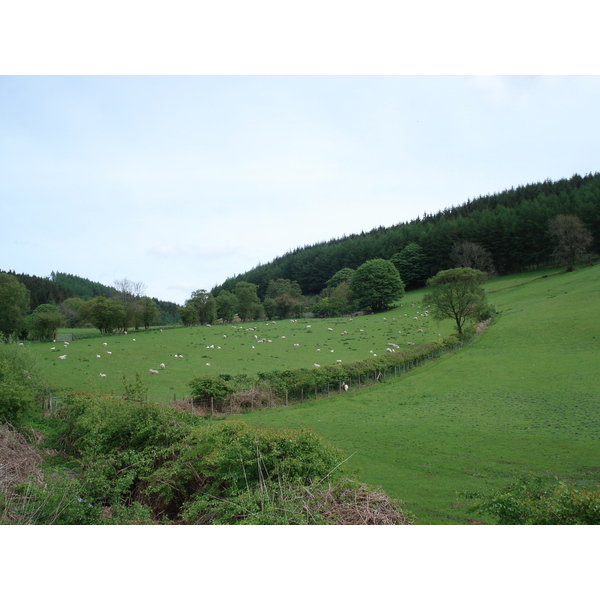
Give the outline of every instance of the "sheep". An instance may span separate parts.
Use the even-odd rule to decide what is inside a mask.
[[[320,364],[314,363],[314,365],[312,365],[316,368],[320,367]]]
[[[22,347],[24,346],[24,343],[19,343],[18,345]]]
[[[98,353],[96,356],[97,358],[101,358],[101,357]]]
[[[210,366],[210,363],[206,363],[206,366]]]
[[[166,367],[164,363],[162,363],[159,366],[161,367],[159,368],[164,370]]]
[[[332,328],[328,328],[328,331],[333,331],[333,329]]]
[[[106,377],[106,374],[102,373],[101,374],[100,372],[99,377]]]
[[[158,374],[159,372],[158,370],[150,369],[149,368],[149,373],[152,374]]]
[[[107,354],[111,355],[113,353],[111,351],[107,351]]]
[[[55,351],[56,349],[56,347],[52,347],[51,350],[51,351]]]
[[[59,356],[58,358],[63,360],[67,358],[67,356],[65,355],[61,355],[63,356]]]
[[[413,320],[418,320],[418,317],[414,316],[416,317],[413,317]]]
[[[107,343],[105,342],[102,344],[105,346],[107,346]]]
[[[342,363],[342,361],[343,360],[340,359],[336,360],[336,363]]]
[[[422,333],[423,333],[423,329],[418,329],[417,332]]]

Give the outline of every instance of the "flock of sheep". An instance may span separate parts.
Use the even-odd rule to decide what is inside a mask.
[[[236,330],[235,333],[250,333],[256,345],[268,343],[273,343],[273,340],[266,337],[260,339],[256,332],[259,326],[247,327],[240,325],[231,325],[232,329]],[[160,371],[166,369],[165,363],[160,363],[158,369],[152,368],[148,369],[149,374],[154,375],[158,375]],[[401,346],[394,342],[388,342],[386,352],[393,353]],[[411,319],[418,321],[419,317],[427,317],[429,314],[427,310],[421,313],[418,306],[417,315]],[[221,350],[221,346],[211,344],[204,347],[210,350]],[[260,323],[260,325],[277,325],[275,321]],[[313,325],[309,324],[305,327],[310,334]],[[64,360],[68,357],[65,353],[57,358]],[[183,354],[174,354],[174,358],[183,358]],[[300,343],[293,343],[293,348],[300,348]],[[340,335],[343,336],[348,336],[348,331],[344,330]],[[376,357],[377,355],[373,350],[369,350],[370,355]],[[313,367],[318,369],[321,365],[318,363],[314,362]],[[103,378],[107,376],[106,373],[100,372],[99,377]],[[68,350],[69,342],[64,342],[64,348]],[[331,327],[327,327],[327,331],[333,333],[334,329]],[[414,346],[415,342],[407,341],[407,345]],[[416,333],[424,333],[423,329],[419,328]],[[111,351],[106,350],[106,355],[112,355]],[[322,348],[316,348],[315,352],[321,352]],[[286,339],[286,335],[278,336],[281,339]],[[343,360],[339,359],[335,361],[338,365]],[[334,353],[336,350],[329,348],[330,353]],[[390,321],[395,322],[397,318],[393,317]],[[364,333],[364,329],[359,329],[359,333]],[[96,358],[101,358],[101,354],[96,354]],[[206,366],[210,366],[211,362],[205,362]],[[291,320],[290,323],[297,323],[297,320]],[[228,338],[227,334],[223,334],[224,339]],[[104,347],[108,346],[107,342],[103,342]],[[56,347],[52,347],[51,350],[56,352]],[[386,317],[382,317],[384,322],[388,320]],[[251,349],[256,349],[255,345],[251,345]],[[406,312],[403,317],[409,318]],[[399,330],[397,334],[403,334]],[[135,337],[131,341],[136,342]],[[350,322],[354,319],[349,319]]]

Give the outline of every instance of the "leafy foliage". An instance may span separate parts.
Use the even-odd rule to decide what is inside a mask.
[[[584,224],[580,218],[574,215],[558,215],[550,220],[548,231],[555,245],[553,254],[559,263],[566,265],[568,273],[573,270],[575,261],[583,259],[587,256],[587,251],[593,240],[591,232]]]
[[[578,488],[568,482],[562,481],[549,482],[538,476],[526,475],[497,492],[488,494],[464,494],[479,501],[470,511],[485,514],[490,514],[497,518],[497,524],[510,525],[518,524],[531,525],[585,525],[600,524],[600,489],[591,492],[585,488]]]
[[[0,332],[6,340],[11,335],[20,333],[24,327],[25,317],[29,309],[30,303],[29,291],[15,276],[7,273],[0,273]]]
[[[47,304],[42,304],[36,308],[28,318],[27,323],[30,337],[34,339],[54,339],[57,329],[63,324],[64,320],[62,315],[55,305]]]
[[[374,259],[364,263],[355,272],[351,281],[351,287],[355,300],[361,308],[370,308],[376,312],[388,308],[390,304],[400,299],[404,293],[404,285],[396,268],[390,261],[379,259]]]
[[[423,302],[432,306],[432,316],[438,321],[447,318],[455,319],[458,335],[462,335],[465,322],[469,319],[479,317],[486,309],[486,299],[482,286],[488,276],[483,272],[468,268],[456,268],[439,272],[436,276],[429,279],[427,283],[431,290],[423,297]]]

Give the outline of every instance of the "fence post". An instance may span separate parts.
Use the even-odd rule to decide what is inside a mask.
[[[211,399],[211,415],[214,416],[214,404],[212,396]]]

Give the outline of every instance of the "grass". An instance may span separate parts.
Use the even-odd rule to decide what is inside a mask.
[[[407,501],[407,508],[417,515],[417,523],[458,524],[480,517],[468,513],[461,491],[484,491],[503,486],[525,470],[571,479],[581,485],[597,485],[600,468],[600,374],[598,367],[600,344],[600,266],[569,273],[523,274],[490,282],[489,290],[499,311],[498,318],[476,342],[459,352],[429,364],[400,379],[393,380],[340,397],[282,409],[273,409],[243,416],[252,423],[272,427],[309,426],[353,456],[351,462],[359,471],[360,480],[382,486],[390,496]]]
[[[312,368],[315,363],[325,366],[341,360],[345,363],[366,359],[374,354],[385,353],[389,341],[408,348],[407,342],[420,343],[453,333],[451,321],[435,324],[430,317],[422,316],[425,307],[419,308],[423,292],[413,292],[406,295],[400,306],[384,314],[362,316],[353,318],[317,319],[297,319],[191,327],[155,329],[101,337],[76,339],[65,348],[62,342],[28,343],[28,347],[38,358],[43,371],[53,386],[111,392],[120,395],[123,391],[122,377],[134,380],[136,371],[140,373],[152,399],[166,401],[189,394],[188,383],[196,376],[246,373],[251,376],[276,369]],[[149,374],[149,369],[159,370],[161,362],[167,366],[156,375]],[[58,357],[66,354],[67,358],[62,360]],[[175,358],[176,353],[184,358]]]
[[[495,320],[474,344],[396,379],[334,397],[283,408],[265,410],[240,416],[254,424],[278,428],[308,426],[344,450],[362,482],[381,486],[390,496],[405,501],[419,524],[463,524],[483,517],[467,512],[468,504],[459,492],[496,490],[526,471],[572,479],[580,485],[596,486],[600,471],[600,302],[600,265],[566,274],[554,269],[499,278],[489,282],[487,290],[499,313]],[[452,332],[452,321],[436,324],[418,308],[423,292],[411,292],[403,298],[402,306],[387,313],[347,319],[310,319],[190,328],[155,330],[72,342],[66,350],[59,344],[29,344],[31,351],[39,356],[41,365],[54,384],[122,393],[121,375],[132,377],[139,370],[153,398],[168,400],[188,393],[187,384],[193,376],[246,373],[330,364],[339,359],[349,363],[385,351],[388,342],[428,341]],[[156,376],[147,373],[163,361],[168,367]],[[259,345],[253,336],[273,340]],[[67,360],[57,359],[66,352]]]

